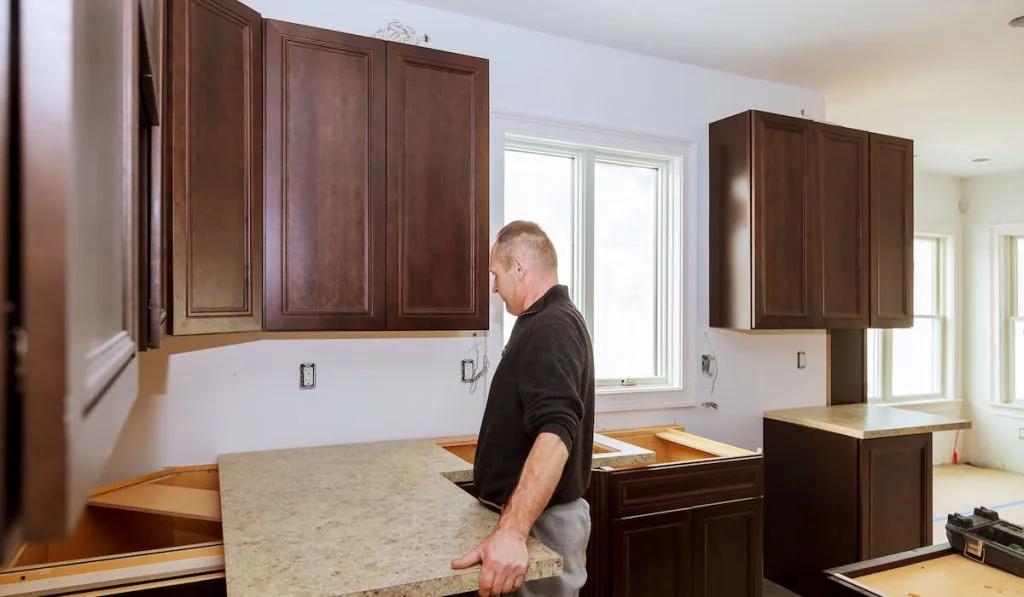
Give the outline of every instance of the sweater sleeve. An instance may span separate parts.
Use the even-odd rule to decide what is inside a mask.
[[[584,413],[584,402],[579,390],[585,365],[585,347],[570,326],[549,325],[536,330],[525,348],[526,357],[518,378],[518,392],[524,408],[524,426],[529,437],[534,441],[540,433],[549,432],[556,434],[571,453]]]

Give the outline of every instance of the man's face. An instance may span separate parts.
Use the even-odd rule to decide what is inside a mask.
[[[491,248],[489,269],[494,278],[492,287],[492,291],[500,296],[504,303],[507,312],[514,316],[518,316],[518,304],[517,299],[519,292],[518,281],[515,275],[515,265],[506,270],[500,260],[495,249]]]

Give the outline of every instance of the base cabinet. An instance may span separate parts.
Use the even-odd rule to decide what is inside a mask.
[[[129,595],[133,597],[220,597],[226,595],[218,470],[216,465],[189,467],[173,467],[148,475],[97,489],[90,494],[85,510],[69,537],[59,540],[21,543],[0,567],[0,595],[42,596],[78,594],[99,595]]]
[[[766,418],[764,422],[765,486],[765,542],[773,548],[765,552],[764,572],[766,578],[804,597],[820,597],[824,592],[822,570],[927,546],[932,543],[932,433],[862,439]]]
[[[591,510],[591,534],[587,552],[587,580],[580,597],[760,597],[762,593],[764,463],[762,455],[687,433],[679,426],[601,431],[600,435],[655,452],[655,459],[649,463],[594,467],[586,497]],[[446,447],[467,461],[472,461],[471,444]],[[463,483],[463,489],[475,495],[472,483]]]

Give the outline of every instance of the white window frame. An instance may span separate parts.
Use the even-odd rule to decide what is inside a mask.
[[[657,326],[663,333],[656,334],[659,376],[652,378],[624,380],[597,379],[597,411],[603,412],[692,406],[694,393],[687,390],[691,357],[695,351],[690,340],[693,329],[696,286],[693,280],[696,270],[696,215],[693,203],[696,179],[694,143],[690,140],[664,136],[644,135],[557,120],[537,118],[495,111],[492,115],[492,241],[504,223],[504,162],[506,148],[575,157],[577,172],[573,202],[572,246],[584,248],[573,252],[572,280],[567,281],[573,293],[573,298],[593,331],[593,295],[591,290],[593,281],[593,197],[594,159],[654,167],[659,170],[659,188],[662,196],[657,208],[660,259],[658,264],[656,301],[665,298],[656,307]],[[499,298],[493,304],[488,352],[500,355],[504,340],[504,308]]]
[[[994,226],[992,230],[993,268],[993,324],[993,364],[993,402],[996,407],[1024,410],[1024,396],[1014,396],[1014,371],[1013,367],[1014,345],[1017,341],[1024,342],[1024,338],[1016,338],[1013,334],[1014,321],[1024,320],[1024,313],[1016,313],[1015,291],[1017,282],[1016,277],[1016,255],[1014,243],[1015,239],[1024,238],[1024,223],[1014,223]]]
[[[915,314],[915,318],[933,317],[939,329],[940,338],[935,357],[937,363],[938,393],[892,396],[892,353],[893,329],[878,329],[872,346],[868,347],[868,358],[872,358],[872,353],[879,361],[877,369],[879,377],[876,384],[880,389],[880,395],[868,397],[870,402],[903,403],[946,402],[959,399],[960,375],[958,366],[959,358],[959,272],[957,267],[959,256],[959,234],[955,226],[933,224],[920,226],[915,232],[914,241],[923,238],[938,240],[936,291],[939,312],[933,316]],[[869,343],[873,342],[869,333]]]

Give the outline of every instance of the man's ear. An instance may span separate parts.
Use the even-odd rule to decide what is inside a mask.
[[[523,278],[525,271],[525,265],[520,255],[515,255],[513,259],[512,268],[514,272],[516,279],[520,280]]]

